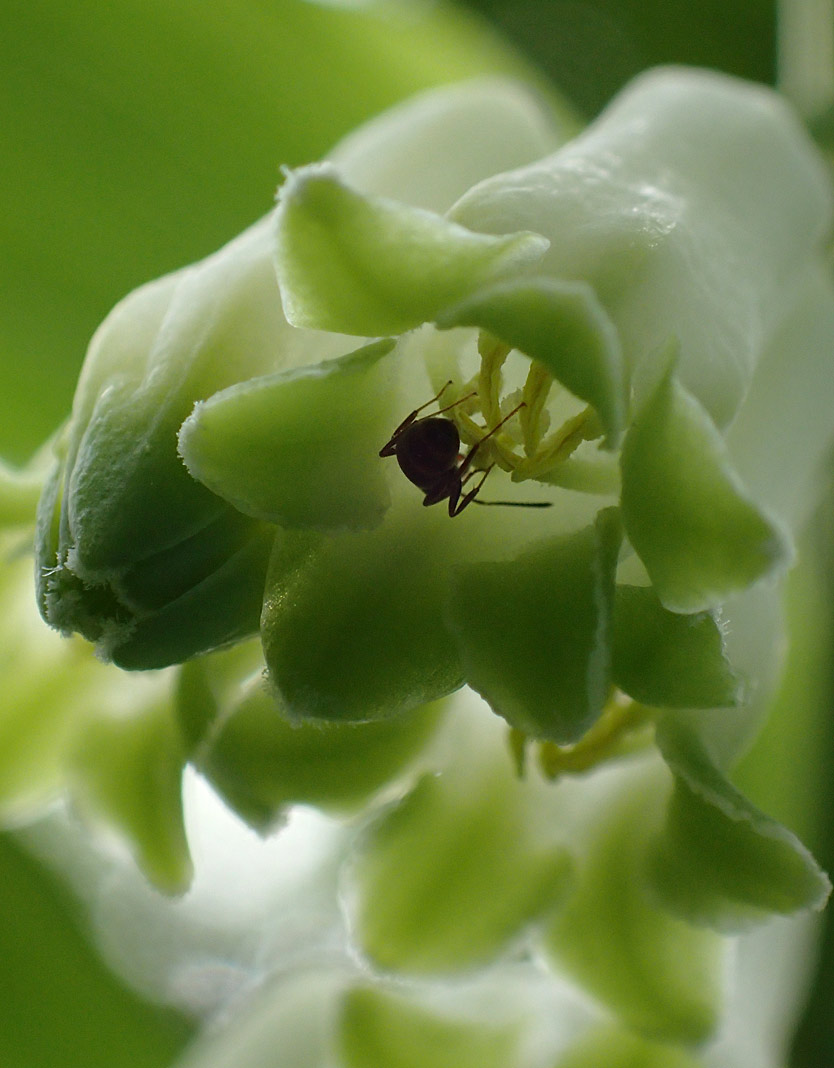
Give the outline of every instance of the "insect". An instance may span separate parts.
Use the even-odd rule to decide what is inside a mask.
[[[433,398],[410,413],[396,429],[389,440],[379,453],[380,457],[395,456],[404,475],[424,493],[423,506],[429,506],[448,499],[449,517],[458,516],[471,502],[482,505],[500,505],[526,507],[550,507],[550,502],[480,501],[477,496],[493,465],[482,470],[472,467],[480,446],[500,429],[525,403],[520,404],[491,429],[462,456],[460,452],[461,443],[458,429],[451,419],[442,417],[444,413],[469,399],[474,393],[463,397],[432,414],[418,418],[418,414],[439,400],[449,383]],[[464,488],[479,473],[481,479],[464,494]]]

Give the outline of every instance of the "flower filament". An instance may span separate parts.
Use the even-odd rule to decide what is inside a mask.
[[[471,393],[471,399],[455,407],[450,413],[464,442],[472,445],[484,437],[484,429],[496,426],[511,408],[523,402],[517,417],[500,433],[490,438],[476,466],[485,468],[492,463],[510,473],[513,483],[535,478],[547,481],[546,476],[570,458],[583,442],[601,439],[603,431],[594,409],[588,405],[562,421],[555,430],[549,430],[551,418],[548,404],[553,392],[554,378],[540,362],[530,359],[527,375],[521,390],[502,399],[504,365],[513,349],[482,331],[478,338],[479,370],[460,390],[461,398]],[[474,418],[479,412],[486,426],[481,426]]]
[[[538,767],[546,779],[555,780],[566,774],[582,774],[609,762],[646,749],[652,744],[657,711],[634,701],[618,690],[614,689],[600,717],[576,743],[563,745],[547,740],[536,742],[536,754]],[[510,749],[518,775],[522,777],[526,769],[527,745],[534,740],[515,728],[511,728],[509,739]]]

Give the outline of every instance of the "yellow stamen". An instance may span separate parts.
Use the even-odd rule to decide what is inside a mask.
[[[652,743],[655,710],[639,704],[619,692],[615,691],[599,719],[579,741],[571,745],[560,745],[547,741],[539,743],[538,760],[543,774],[550,779],[555,779],[566,773],[582,773],[612,759],[645,749]]]
[[[511,349],[506,345],[482,331],[478,340],[478,349],[481,360],[477,386],[482,412],[487,426],[495,426],[500,420],[501,370]]]
[[[539,363],[532,360],[522,393],[522,399],[525,405],[520,414],[525,454],[529,458],[536,453],[542,438],[544,429],[542,415],[553,381],[552,375]]]
[[[484,469],[493,464],[510,473],[513,482],[543,478],[567,460],[582,443],[600,438],[603,432],[595,411],[587,407],[566,421],[552,433],[546,434],[549,419],[547,405],[555,381],[548,370],[532,359],[521,394],[522,405],[518,415],[522,443],[520,448],[510,433],[503,430],[490,439],[478,453],[475,468]],[[502,370],[511,348],[484,331],[478,336],[479,372],[461,390],[474,392],[476,399],[453,410],[449,416],[454,419],[463,442],[471,447],[502,421]],[[476,419],[479,413],[484,423]]]

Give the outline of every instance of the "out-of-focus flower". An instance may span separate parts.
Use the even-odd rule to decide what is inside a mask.
[[[802,844],[732,787],[727,771],[757,732],[779,676],[781,578],[811,506],[834,415],[825,400],[834,330],[834,291],[822,251],[831,221],[831,182],[798,123],[775,93],[702,71],[663,70],[640,77],[587,131],[569,140],[520,89],[489,82],[427,95],[356,132],[327,161],[287,174],[275,212],[208,260],[137,291],[116,308],[94,338],[39,518],[39,604],[50,624],[83,634],[119,666],[143,669],[178,664],[176,762],[193,761],[246,820],[267,829],[293,802],[360,819],[341,838],[347,859],[334,894],[349,921],[338,969],[299,981],[299,1001],[339,1015],[340,1065],[380,1065],[379,1035],[436,1044],[407,1064],[585,1065],[632,1057],[669,1067],[701,1064],[692,1051],[720,1028],[724,932],[824,904],[830,885]],[[616,1019],[581,1012],[583,1040],[524,1052],[525,998],[552,1000],[558,974],[570,977]],[[497,1032],[439,1015],[436,979],[476,975],[488,968],[480,1005],[516,989]],[[467,734],[438,700],[468,684],[511,726],[512,766],[501,721],[457,709]],[[349,961],[357,949],[379,970],[410,979],[415,988],[358,981]],[[421,453],[412,428],[439,428],[452,454]],[[589,782],[549,782],[605,764]]]

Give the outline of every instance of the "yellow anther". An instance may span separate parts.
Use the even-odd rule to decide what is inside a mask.
[[[596,413],[589,406],[568,419],[555,431],[547,433],[550,417],[547,407],[554,381],[548,370],[535,360],[531,360],[520,398],[521,404],[518,415],[521,437],[514,440],[511,428],[489,437],[479,454],[474,467],[484,469],[493,464],[510,473],[514,482],[543,478],[566,461],[584,441],[595,440],[603,435]],[[484,438],[485,431],[500,424],[504,416],[502,409],[503,367],[512,349],[484,331],[478,335],[479,370],[470,382],[461,387],[462,395],[471,391],[474,400],[456,407],[449,415],[456,423],[462,442],[472,445]],[[516,401],[505,399],[505,409],[519,406]]]
[[[523,481],[530,478],[540,478],[568,459],[584,440],[593,440],[599,436],[598,422],[592,408],[588,407],[564,423],[544,440],[533,454],[522,460],[516,467],[513,473],[513,481]]]
[[[501,371],[504,363],[511,350],[508,346],[482,331],[478,339],[478,349],[481,360],[477,383],[477,388],[482,411],[486,424],[490,426],[497,424],[500,420]]]

